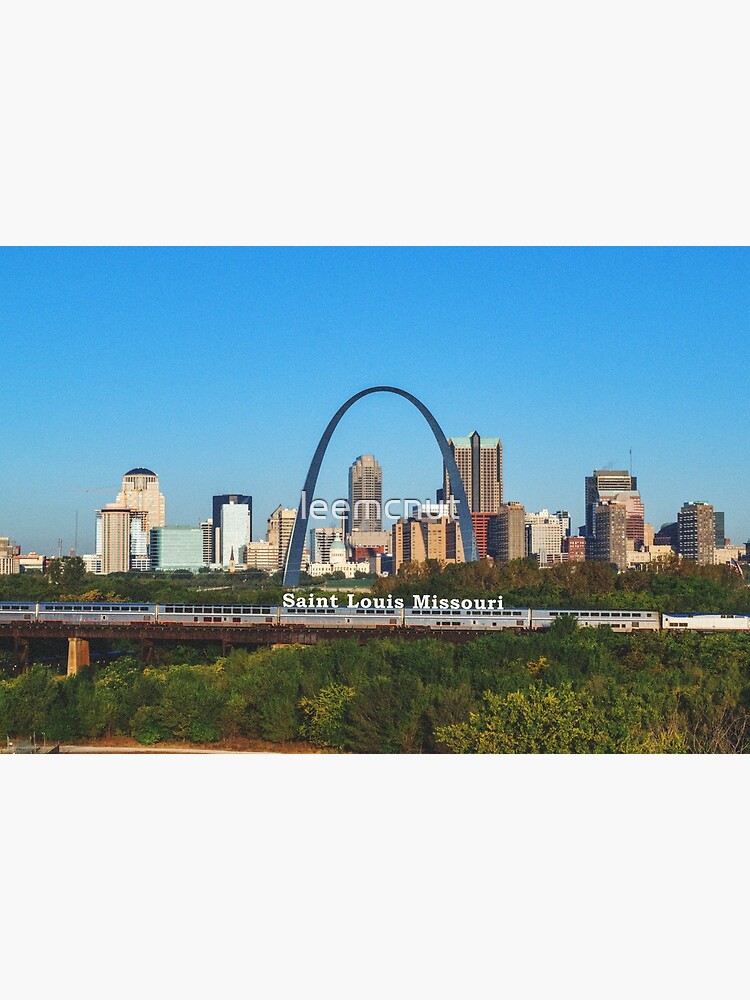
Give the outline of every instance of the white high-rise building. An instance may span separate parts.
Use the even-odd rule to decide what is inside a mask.
[[[131,510],[130,529],[130,569],[136,571],[145,571],[150,568],[149,547],[150,537],[146,525],[148,518],[147,511]]]
[[[548,555],[558,555],[562,552],[563,524],[559,517],[552,515],[546,508],[536,512],[525,512],[525,547],[527,556],[537,556],[541,565],[546,565]]]
[[[220,532],[221,564],[228,567],[233,556],[235,563],[241,562],[241,552],[247,547],[251,540],[251,519],[250,508],[248,503],[230,502],[220,506]]]

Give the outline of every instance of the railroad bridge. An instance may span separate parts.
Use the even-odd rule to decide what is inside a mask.
[[[119,641],[127,639],[138,644],[141,659],[148,664],[152,663],[155,644],[162,642],[199,643],[221,643],[222,656],[235,647],[267,647],[285,645],[310,645],[344,639],[354,639],[361,644],[374,638],[388,637],[411,641],[439,635],[442,640],[462,644],[478,637],[477,631],[468,628],[434,629],[427,626],[380,625],[375,627],[298,625],[294,624],[198,624],[174,622],[91,622],[75,623],[55,621],[0,622],[0,639],[12,642],[17,661],[25,668],[30,662],[30,643],[35,640],[51,639],[68,640],[67,674],[76,674],[80,668],[90,665],[89,644],[91,640]]]

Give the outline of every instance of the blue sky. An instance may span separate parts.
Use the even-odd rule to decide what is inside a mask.
[[[392,384],[412,392],[429,405],[449,437],[477,430],[504,442],[506,499],[518,499],[530,509],[568,507],[576,527],[583,519],[583,480],[596,466],[628,467],[630,448],[649,523],[672,520],[684,499],[705,499],[726,512],[726,531],[735,542],[750,539],[747,439],[750,293],[750,253],[744,249],[226,248],[0,249],[0,315],[5,373],[5,430],[1,443],[0,531],[29,550],[56,553],[58,537],[71,548],[79,512],[79,552],[92,550],[95,508],[114,499],[124,471],[143,464],[159,474],[170,524],[191,524],[208,515],[213,493],[248,492],[254,496],[254,536],[263,537],[266,517],[277,504],[295,505],[315,445],[330,416],[349,395],[372,384]],[[346,495],[347,466],[360,453],[373,452],[383,465],[384,496],[432,497],[441,480],[441,456],[419,414],[400,398],[380,395],[364,399],[344,418],[327,454],[317,494],[330,499]]]

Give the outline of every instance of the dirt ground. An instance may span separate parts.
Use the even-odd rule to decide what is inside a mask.
[[[76,743],[64,742],[61,746],[61,752],[118,752],[178,752],[209,753],[213,752],[309,754],[327,752],[305,743],[275,743],[244,737],[222,740],[212,743],[197,744],[186,741],[165,741],[145,746],[129,736],[114,736],[82,740]]]

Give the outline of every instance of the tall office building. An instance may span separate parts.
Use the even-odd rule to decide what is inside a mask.
[[[540,565],[546,565],[548,561],[547,556],[552,555],[558,556],[562,553],[563,525],[558,516],[550,515],[548,510],[544,509],[538,512],[527,512],[525,516],[525,555],[538,557]]]
[[[211,562],[228,567],[233,553],[235,562],[240,562],[240,549],[246,547],[252,539],[252,497],[248,495],[233,494],[215,495],[212,502],[212,514],[214,543]]]
[[[640,549],[645,543],[645,515],[643,502],[638,491],[634,489],[630,491],[623,491],[615,495],[614,502],[619,503],[625,507],[626,513],[626,536],[628,548],[633,549]]]
[[[592,476],[585,477],[585,504],[586,518],[585,535],[591,539],[595,534],[594,509],[599,502],[617,503],[626,509],[626,537],[628,547],[632,549],[639,548],[644,544],[644,506],[637,488],[637,477],[632,476],[625,470],[594,470]]]
[[[329,560],[331,545],[336,540],[343,541],[343,529],[331,527],[319,527],[309,531],[310,543],[310,548],[312,555],[312,561],[321,564],[328,564]]]
[[[117,495],[116,504],[121,507],[127,507],[133,510],[147,512],[147,520],[145,524],[145,529],[147,533],[152,528],[166,525],[165,505],[165,496],[160,492],[158,476],[151,470],[144,468],[133,468],[123,476],[121,492]]]
[[[457,465],[472,512],[482,512],[499,513],[503,500],[503,489],[502,474],[503,470],[502,445],[499,438],[483,437],[475,430],[470,436],[449,439],[448,443]],[[444,465],[443,476],[443,497],[448,503],[452,495],[450,480],[447,470]]]
[[[502,505],[496,519],[490,522],[488,541],[488,553],[493,556],[499,561],[504,562],[524,558],[525,554],[525,507],[514,500],[506,504]]]
[[[349,492],[348,496],[349,508],[346,527],[347,535],[353,531],[382,531],[382,469],[373,455],[360,455],[349,468]]]
[[[130,569],[134,571],[147,571],[150,567],[149,547],[150,541],[149,531],[146,526],[148,522],[148,512],[144,510],[131,510],[130,523]]]
[[[446,517],[435,520],[423,516],[419,518],[402,518],[392,526],[392,542],[394,565],[394,572],[398,572],[401,565],[406,562],[420,563],[429,560],[435,560],[443,564],[463,561],[463,551],[459,523]]]
[[[203,543],[202,541],[203,561],[204,566],[213,564],[214,544],[213,519],[209,518],[201,521],[199,525],[202,532]]]
[[[593,511],[594,531],[591,554],[592,559],[616,564],[618,570],[624,571],[627,567],[627,537],[626,533],[627,517],[625,506],[612,501],[604,500],[595,505]]]
[[[565,510],[558,510],[554,512],[554,516],[558,518],[562,525],[563,533],[563,537],[569,537],[571,534],[571,516],[569,511]]]
[[[678,513],[678,551],[684,558],[702,565],[710,565],[714,563],[715,540],[715,516],[713,506],[703,501],[685,502]]]
[[[182,526],[161,526],[150,531],[151,568],[156,571],[189,570],[196,573],[203,565],[203,532],[200,527]]]
[[[471,516],[477,547],[477,552],[480,559],[488,557],[488,542],[492,524],[497,517],[497,514],[485,511],[472,511]]]
[[[715,524],[715,549],[723,549],[725,546],[725,512],[716,511],[714,512]]]
[[[276,569],[284,570],[287,553],[297,514],[297,510],[284,508],[280,505],[272,513],[268,519],[267,541],[274,546],[276,554]]]
[[[632,477],[627,470],[605,470],[595,470],[591,476],[585,477],[585,495],[586,535],[590,537],[594,535],[594,507],[601,501],[614,499],[615,494],[631,491],[637,491],[637,477]]]
[[[127,573],[130,569],[131,511],[129,507],[110,503],[97,512],[97,517],[100,527],[100,536],[102,567],[102,574],[119,573]]]

